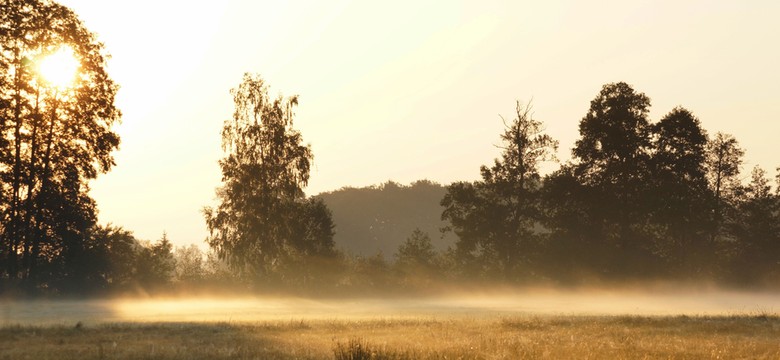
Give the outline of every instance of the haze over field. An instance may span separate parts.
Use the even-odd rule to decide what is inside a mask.
[[[675,106],[682,105],[694,112],[707,130],[733,134],[747,150],[745,169],[757,164],[773,170],[778,150],[775,134],[780,133],[779,73],[780,51],[774,44],[780,33],[775,17],[780,11],[778,2],[686,1],[625,2],[527,1],[397,2],[381,4],[345,0],[325,3],[314,1],[153,2],[104,3],[85,0],[64,0],[102,40],[113,57],[109,64],[110,75],[121,85],[117,103],[125,115],[118,131],[123,141],[115,169],[94,182],[92,192],[100,207],[100,221],[124,225],[142,239],[158,239],[165,230],[175,244],[201,243],[207,234],[200,208],[213,202],[214,188],[219,185],[220,126],[233,113],[229,91],[246,71],[261,73],[276,92],[301,95],[296,124],[315,152],[309,195],[349,186],[375,185],[390,179],[405,183],[425,178],[444,183],[479,178],[478,167],[499,155],[495,145],[503,125],[497,114],[512,115],[514,100],[533,101],[536,117],[544,122],[550,136],[561,141],[558,157],[566,161],[577,137],[577,127],[594,95],[605,82],[625,81],[652,97],[651,119],[656,121]]]
[[[639,291],[592,290],[569,291],[539,289],[522,291],[481,291],[448,296],[377,299],[313,299],[289,297],[235,297],[139,298],[112,300],[76,300],[1,302],[3,311],[0,315],[0,325],[16,324],[33,325],[71,325],[81,321],[91,325],[116,322],[231,322],[341,320],[352,321],[378,319],[402,319],[493,318],[534,315],[593,316],[609,315],[654,316],[755,316],[775,313],[780,307],[780,295],[773,293],[754,293],[710,290],[700,291],[673,290]]]

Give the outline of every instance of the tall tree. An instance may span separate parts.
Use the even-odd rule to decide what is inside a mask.
[[[236,270],[243,275],[252,277],[272,275],[292,253],[323,253],[325,248],[332,247],[332,224],[329,212],[323,212],[321,201],[302,205],[305,200],[303,189],[308,181],[312,154],[310,146],[304,145],[301,134],[293,128],[294,108],[299,102],[296,96],[271,98],[268,93],[268,87],[258,75],[245,74],[240,85],[231,91],[236,109],[232,119],[225,121],[222,133],[223,146],[226,156],[220,162],[223,185],[216,191],[220,204],[215,208],[205,207],[204,214],[210,234],[207,240],[210,246]],[[309,214],[316,214],[313,224],[302,222],[301,218]],[[306,226],[308,230],[300,230],[300,226]]]
[[[413,288],[422,289],[428,289],[432,286],[433,277],[439,274],[440,262],[432,244],[430,236],[425,232],[419,229],[415,229],[412,233],[398,248],[395,254],[395,269],[399,275],[401,285]]]
[[[732,210],[735,209],[738,192],[740,188],[740,181],[739,176],[744,154],[744,150],[739,145],[736,139],[731,135],[718,132],[712,140],[707,144],[707,176],[710,188],[713,194],[711,207],[713,223],[711,227],[711,241],[715,241],[718,236],[723,235],[723,224],[734,215]]]
[[[687,267],[687,271],[699,272],[704,264],[711,259],[713,248],[701,241],[707,238],[709,198],[706,174],[706,158],[707,136],[698,119],[689,111],[678,106],[653,126],[654,140],[654,151],[652,159],[653,181],[649,186],[655,195],[651,197],[653,222],[661,228],[658,235],[659,249],[674,265]]]
[[[598,225],[602,221],[598,217],[602,199],[576,176],[573,164],[565,164],[560,169],[545,177],[542,190],[542,207],[544,211],[543,225],[550,232],[546,245],[543,249],[542,257],[549,260],[542,263],[540,269],[545,271],[551,277],[566,282],[578,282],[595,275],[599,276],[609,270],[607,254],[613,251],[612,246],[602,236],[602,230]]]
[[[176,265],[173,251],[173,247],[165,232],[164,232],[161,238],[154,243],[145,243],[138,247],[136,258],[136,266],[135,277],[138,284],[147,289],[155,290],[168,286],[174,277],[175,265]]]
[[[599,236],[615,247],[613,252],[605,254],[613,271],[629,275],[632,271],[646,271],[649,264],[638,264],[639,259],[648,259],[648,243],[644,225],[647,220],[646,185],[650,168],[651,140],[651,126],[648,119],[650,100],[645,94],[636,91],[628,84],[620,82],[604,85],[601,91],[591,102],[589,111],[579,124],[580,138],[576,142],[573,152],[575,165],[574,174],[584,187],[583,191],[594,193],[586,197],[599,201],[598,206],[589,206],[594,227],[600,232]]]
[[[741,282],[750,281],[760,281],[772,276],[775,282],[780,274],[780,202],[778,196],[772,193],[770,183],[765,171],[756,165],[751,173],[751,180],[738,204],[737,220],[732,224],[731,228],[736,240],[736,248],[733,252],[736,258],[735,272]]]
[[[197,245],[192,244],[188,246],[177,247],[174,252],[175,264],[175,280],[180,284],[193,285],[203,282],[205,277],[204,255]]]
[[[114,162],[111,152],[119,146],[119,138],[110,127],[120,119],[120,111],[113,105],[117,87],[106,72],[106,56],[103,46],[70,9],[47,0],[0,0],[0,82],[0,176],[2,180],[0,199],[0,246],[1,278],[13,281],[21,280],[31,286],[45,286],[46,280],[63,269],[51,265],[57,260],[82,252],[89,228],[95,223],[95,205],[88,195],[88,181],[111,168]],[[55,61],[73,61],[76,73],[71,80],[65,75],[61,82],[43,76],[40,70],[41,62],[50,54],[68,54]],[[68,266],[74,261],[63,261]]]
[[[445,209],[441,218],[450,221],[455,232],[459,237],[458,246],[466,252],[480,251],[482,256],[496,257],[482,261],[495,261],[504,278],[509,279],[528,274],[518,274],[519,267],[530,262],[538,237],[534,228],[541,220],[541,212],[538,201],[541,182],[539,166],[542,161],[554,160],[558,142],[543,132],[542,123],[532,117],[531,106],[523,106],[517,101],[515,117],[510,124],[505,121],[506,130],[502,135],[501,158],[495,160],[492,167],[481,166],[482,181],[472,184],[452,184],[442,202]]]
[[[648,118],[650,100],[645,94],[637,92],[629,85],[624,82],[605,84],[598,95],[591,103],[589,111],[581,121],[579,127],[581,138],[577,140],[572,154],[578,161],[577,173],[582,179],[590,184],[601,185],[614,184],[619,190],[627,195],[632,192],[631,186],[643,179],[650,153],[651,141],[651,128]]]

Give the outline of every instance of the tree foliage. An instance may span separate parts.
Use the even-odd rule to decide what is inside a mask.
[[[544,161],[553,160],[558,143],[543,131],[542,123],[533,118],[530,105],[524,107],[517,101],[515,117],[510,124],[505,123],[506,129],[502,135],[501,158],[495,160],[492,167],[482,166],[480,170],[483,180],[473,183],[456,183],[450,186],[442,202],[445,209],[441,217],[450,222],[454,231],[460,239],[457,244],[459,254],[465,263],[477,261],[483,264],[493,263],[493,269],[485,269],[489,273],[497,271],[501,277],[510,278],[518,276],[520,266],[526,265],[531,261],[530,256],[539,240],[535,227],[542,218],[538,195],[540,186],[539,164]]]
[[[415,229],[409,237],[399,246],[395,256],[397,265],[404,268],[433,267],[436,254],[429,235],[419,229]]]
[[[730,232],[739,242],[730,249],[731,260],[736,262],[734,275],[737,280],[750,283],[761,280],[768,275],[780,276],[780,196],[772,193],[770,182],[764,170],[757,166],[752,169],[750,183],[744,188],[744,196],[740,197],[737,207],[737,215],[735,220],[729,224]]]
[[[157,241],[153,243],[146,243],[139,246],[136,256],[136,269],[134,279],[137,283],[141,284],[146,290],[165,287],[170,285],[171,281],[174,277],[176,264],[173,251],[173,246],[165,232],[163,236]]]
[[[710,235],[714,238],[724,236],[724,224],[734,220],[735,216],[734,212],[741,188],[739,176],[743,159],[744,151],[733,136],[718,132],[713,140],[708,143],[706,162],[708,183],[712,192],[712,205],[713,223]]]
[[[702,129],[699,120],[688,110],[678,106],[653,125],[654,142],[651,163],[652,172],[646,181],[651,192],[649,197],[651,222],[656,226],[657,238],[655,249],[672,263],[685,265],[700,270],[704,263],[711,261],[714,254],[714,247],[706,241],[710,225],[710,202],[706,172],[706,161],[708,140],[706,132]]]
[[[299,254],[327,253],[332,246],[332,225],[329,212],[318,201],[306,202],[303,190],[308,181],[312,154],[310,146],[302,144],[302,134],[293,128],[294,110],[298,103],[298,96],[270,98],[267,84],[258,76],[246,74],[238,87],[232,90],[235,109],[232,119],[225,121],[222,132],[222,145],[226,155],[220,162],[223,185],[216,191],[220,204],[215,208],[205,207],[204,212],[209,233],[208,244],[237,271],[251,277],[273,274],[290,255]]]
[[[652,144],[652,128],[648,118],[650,99],[644,94],[636,91],[628,84],[621,82],[603,85],[601,92],[591,101],[589,110],[579,124],[580,136],[572,152],[574,159],[574,173],[589,199],[598,199],[600,205],[588,207],[594,229],[612,250],[604,251],[604,263],[610,265],[602,271],[615,272],[619,268],[621,272],[628,273],[639,265],[646,268],[653,265],[648,263],[640,265],[640,260],[654,261],[649,243],[646,222],[649,208],[647,185],[651,168]]]
[[[651,143],[651,128],[648,118],[650,100],[645,94],[637,92],[628,84],[620,82],[604,85],[598,96],[591,101],[590,109],[580,123],[579,127],[581,138],[577,140],[572,152],[578,162],[577,175],[586,183],[609,188],[618,188],[625,193],[631,193],[631,189],[647,170]]]
[[[193,285],[204,281],[205,274],[205,268],[204,253],[194,244],[190,244],[192,245],[177,247],[174,252],[175,266],[175,275],[174,277],[177,282],[189,285]]]
[[[55,3],[43,0],[1,0],[0,5],[0,153],[0,176],[2,183],[0,190],[0,277],[12,282],[21,282],[29,287],[50,288],[47,279],[56,278],[60,272],[76,275],[81,257],[87,250],[88,231],[96,222],[96,205],[88,194],[88,181],[111,168],[114,162],[111,152],[119,146],[119,137],[110,128],[121,116],[114,104],[117,86],[106,73],[106,56],[103,46],[70,9]],[[37,69],[38,61],[64,47],[71,48],[79,67],[72,84],[58,86],[45,80]]]
[[[591,279],[614,280],[659,278],[715,279],[752,283],[780,278],[777,253],[780,240],[780,192],[773,192],[765,173],[758,168],[753,171],[751,183],[745,187],[739,179],[744,152],[732,135],[717,133],[711,141],[694,113],[678,106],[655,123],[648,120],[650,98],[625,83],[605,84],[580,122],[580,137],[575,144],[572,161],[541,179],[534,167],[531,177],[524,177],[516,148],[505,146],[504,157],[491,168],[481,167],[482,181],[451,184],[441,204],[445,207],[442,214],[458,237],[456,247],[444,263],[450,263],[455,273],[516,281],[528,276],[568,283]],[[510,143],[523,144],[519,137],[509,131],[502,138]]]

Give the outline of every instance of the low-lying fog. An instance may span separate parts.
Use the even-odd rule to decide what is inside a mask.
[[[17,301],[0,300],[0,325],[19,324],[74,324],[79,321],[89,323],[112,322],[196,322],[200,321],[233,322],[277,320],[342,320],[378,318],[393,319],[413,317],[477,317],[523,315],[734,315],[775,314],[780,308],[780,293],[757,293],[725,291],[665,291],[661,292],[573,291],[538,290],[495,293],[485,293],[442,297],[378,299],[322,300],[295,298],[272,298],[254,297],[232,298],[209,297],[187,298],[60,301],[33,300]]]

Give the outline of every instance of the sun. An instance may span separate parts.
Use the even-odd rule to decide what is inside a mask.
[[[67,46],[63,46],[56,51],[41,59],[38,65],[38,70],[40,74],[47,83],[55,88],[62,89],[72,85],[79,67],[79,62],[77,61],[71,48]]]

